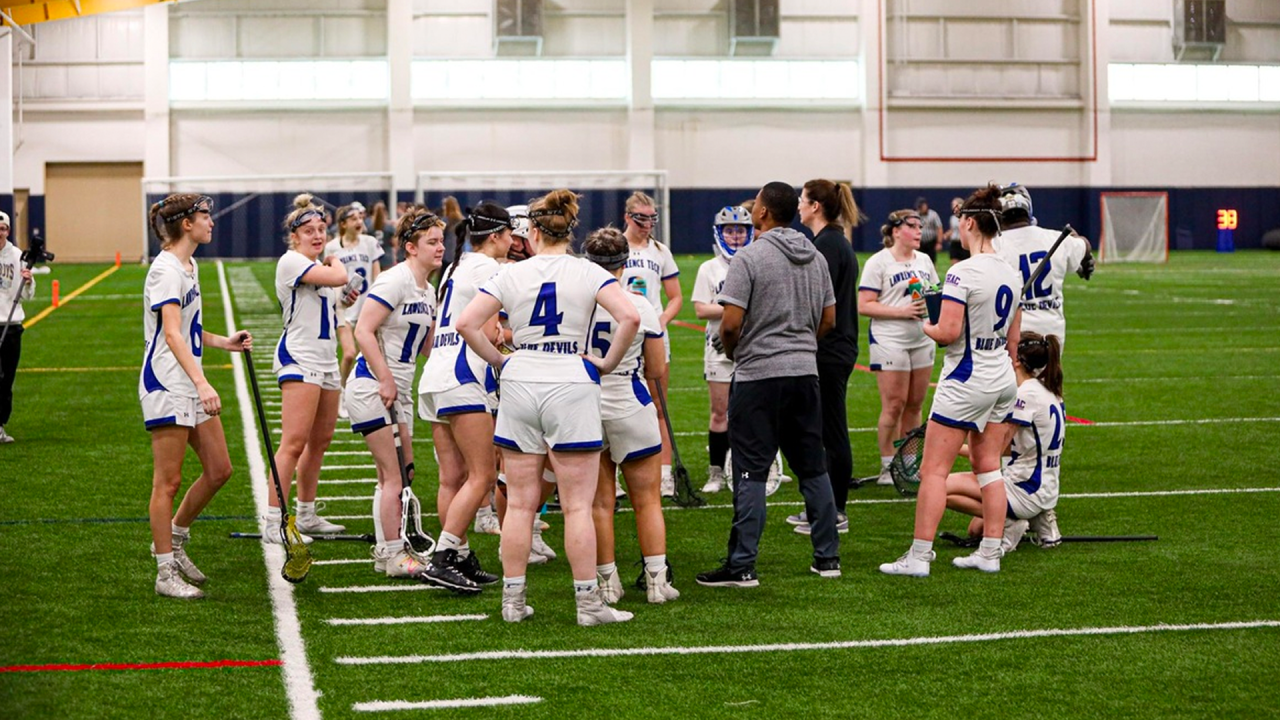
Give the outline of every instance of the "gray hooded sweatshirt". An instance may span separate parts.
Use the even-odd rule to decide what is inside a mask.
[[[742,334],[735,352],[735,381],[753,381],[771,378],[817,375],[817,331],[824,308],[835,304],[834,292],[826,263],[810,241],[801,233],[790,228],[775,228],[762,234],[735,254],[717,301],[722,305],[735,305],[745,310]]]

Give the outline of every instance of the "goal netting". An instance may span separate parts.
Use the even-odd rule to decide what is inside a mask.
[[[611,224],[622,229],[625,201],[633,191],[641,191],[654,198],[660,219],[653,236],[668,244],[670,199],[666,171],[650,171],[574,171],[446,172],[424,171],[417,175],[415,200],[432,208],[441,208],[445,197],[453,196],[463,208],[472,207],[486,200],[506,206],[524,204],[555,189],[567,188],[580,195],[579,229],[575,234],[574,248],[579,248],[587,230]]]
[[[1101,263],[1132,262],[1162,263],[1167,261],[1169,240],[1168,223],[1168,194],[1164,192],[1103,192],[1101,196],[1102,230],[1099,256]]]
[[[332,212],[337,208],[358,201],[367,208],[366,215],[371,221],[376,203],[383,203],[388,209],[388,222],[394,221],[396,204],[393,176],[389,173],[329,174],[143,178],[142,185],[145,201],[141,216],[140,237],[142,259],[144,263],[159,253],[159,244],[148,227],[150,206],[173,193],[195,193],[211,196],[214,201],[213,217],[215,224],[211,246],[201,251],[202,257],[243,258],[279,257],[284,251],[285,231],[282,226],[285,216],[292,211],[294,196],[304,192],[312,194],[315,202]],[[380,237],[380,228],[371,228],[371,233]]]

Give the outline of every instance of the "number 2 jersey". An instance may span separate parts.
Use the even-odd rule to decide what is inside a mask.
[[[405,397],[411,397],[417,357],[423,345],[428,339],[435,310],[435,289],[430,283],[420,288],[408,263],[403,262],[380,274],[368,291],[369,301],[379,303],[391,312],[377,330],[381,349],[395,381],[398,393]],[[356,377],[374,378],[362,354],[357,358],[354,370]]]
[[[496,389],[488,363],[468,348],[456,328],[456,320],[479,291],[479,286],[494,276],[501,267],[496,260],[480,252],[465,252],[444,280],[444,294],[440,305],[432,347],[419,384],[419,394],[447,391],[468,383],[482,384],[487,392]]]
[[[1021,328],[1045,335],[1053,334],[1065,341],[1064,295],[1063,290],[1067,274],[1078,270],[1088,248],[1084,238],[1069,235],[1047,263],[1045,273],[1019,300],[1023,312]],[[1022,276],[1016,290],[1020,290],[1055,243],[1060,231],[1034,226],[1026,226],[1004,231],[992,241],[997,255]]]
[[[645,297],[632,293],[625,293],[640,315],[640,326],[630,346],[613,372],[601,379],[601,420],[613,420],[628,417],[652,401],[644,376],[643,344],[647,338],[662,338],[664,333],[657,313]],[[592,331],[591,342],[593,353],[603,358],[608,352],[618,328],[617,323],[605,309],[598,308]]]
[[[516,350],[503,366],[502,379],[539,383],[575,383],[600,382],[596,368],[578,355],[587,351],[593,319],[597,313],[596,295],[604,286],[617,281],[613,275],[585,259],[564,255],[537,255],[527,260],[503,266],[497,274],[481,285],[480,291],[496,298],[506,310]]]
[[[139,399],[154,391],[165,391],[182,397],[197,398],[198,394],[191,379],[178,363],[164,336],[161,314],[163,306],[170,304],[180,305],[180,331],[198,365],[202,363],[203,330],[201,323],[202,304],[196,261],[191,258],[191,271],[187,271],[177,256],[167,251],[162,251],[152,263],[147,273],[144,290],[144,330],[145,350],[139,385]]]
[[[354,247],[345,247],[341,238],[336,238],[325,245],[321,259],[337,255],[350,277],[360,276],[363,280],[359,288],[359,295],[352,305],[343,309],[346,321],[353,326],[356,322],[370,289],[369,282],[373,266],[383,256],[384,251],[375,237],[360,234]]]
[[[337,303],[335,289],[304,283],[304,275],[313,268],[322,266],[293,249],[283,255],[277,264],[275,286],[278,301],[282,309],[283,331],[276,348],[275,369],[294,364],[315,372],[334,372],[338,371],[336,329]]]
[[[941,376],[942,380],[962,383],[983,390],[993,390],[1016,382],[1013,366],[1007,350],[1009,323],[1013,321],[1017,306],[1013,298],[1020,287],[1016,272],[995,254],[982,253],[949,267],[943,285],[943,300],[961,304],[964,316],[960,336],[947,347]]]
[[[1058,500],[1060,464],[1065,434],[1066,418],[1062,400],[1055,396],[1036,379],[1032,378],[1019,385],[1016,402],[1010,422],[1017,427],[1012,440],[1011,462],[1004,469],[1005,477],[1034,498],[1041,509],[1052,509]]]

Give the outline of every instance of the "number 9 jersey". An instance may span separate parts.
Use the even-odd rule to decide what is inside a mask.
[[[995,254],[980,254],[954,265],[947,271],[943,287],[943,300],[959,304],[963,308],[964,318],[960,336],[947,347],[941,378],[988,390],[1016,383],[1014,371],[1007,349],[1009,327],[1017,310],[1015,295],[1020,288],[1017,273]]]

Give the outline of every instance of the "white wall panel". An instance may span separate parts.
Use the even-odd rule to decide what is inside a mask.
[[[694,17],[661,17],[654,20],[654,56],[663,57],[723,56],[728,54],[728,22],[726,14],[718,13],[714,15]]]
[[[860,30],[855,17],[847,21],[826,19],[804,20],[789,20],[784,17],[780,25],[780,38],[773,57],[836,58],[854,57],[860,53]]]
[[[1113,158],[1113,180],[1115,185],[1135,187],[1196,186],[1280,186],[1280,164],[1274,160],[1280,157],[1280,113],[1156,113],[1124,112],[1111,114],[1111,142]]]
[[[544,18],[544,31],[543,52],[544,56],[567,57],[624,56],[626,49],[625,24],[622,15],[616,17],[590,17],[576,16],[558,17],[548,16]]]
[[[415,114],[414,129],[415,166],[417,170],[466,171],[538,170],[626,170],[628,151],[627,116],[624,111],[572,111],[421,111]]]
[[[237,56],[236,28],[236,19],[231,17],[203,17],[182,15],[172,18],[170,26],[170,56],[174,58],[192,59],[203,58],[233,58]]]
[[[493,56],[493,30],[491,16],[442,16],[438,17],[424,16],[415,19],[413,29],[413,57],[445,58],[488,57]]]
[[[176,176],[356,172],[385,171],[387,164],[385,111],[332,111],[328,112],[194,113],[176,113],[171,117],[172,174]]]
[[[1050,111],[1030,110],[1010,111],[973,109],[965,111],[897,110],[887,113],[885,151],[891,157],[1071,157],[1090,154],[1092,124],[1087,114],[1077,111]]]
[[[139,162],[143,160],[145,137],[141,113],[114,114],[92,113],[57,114],[39,113],[27,115],[21,130],[23,142],[14,154],[15,186],[29,188],[33,195],[44,195],[45,164],[49,162]]]

